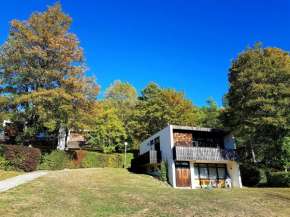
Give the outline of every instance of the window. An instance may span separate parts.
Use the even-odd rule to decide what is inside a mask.
[[[217,164],[218,170],[219,179],[225,179],[226,177],[226,170],[225,165],[221,164],[219,164],[218,166]]]
[[[213,180],[220,179],[226,179],[227,170],[226,169],[226,165],[224,164],[202,164],[196,163],[198,164],[194,164],[194,169],[195,179],[215,179]]]
[[[207,164],[199,164],[200,174],[200,178],[203,179],[208,179],[208,171]]]
[[[212,179],[217,179],[217,173],[216,164],[209,164],[209,178]]]

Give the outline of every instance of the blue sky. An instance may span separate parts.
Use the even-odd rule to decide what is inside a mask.
[[[166,88],[171,87],[179,91],[185,90],[186,97],[192,99],[195,105],[202,106],[210,95],[221,106],[221,97],[228,89],[228,83],[227,74],[232,58],[236,59],[238,53],[245,49],[247,45],[253,46],[255,42],[261,41],[265,46],[274,46],[290,51],[290,1],[283,0],[275,1],[213,1],[205,0],[201,1],[139,0],[92,0],[80,1],[62,0],[61,3],[64,11],[74,19],[70,30],[78,36],[85,51],[85,56],[90,70],[87,75],[95,74],[101,87],[102,93],[116,79],[129,82],[140,92],[151,80]],[[1,1],[0,26],[0,45],[7,39],[9,28],[9,21],[14,19],[27,20],[30,14],[35,11],[44,11],[47,5],[52,5],[57,1],[33,0]]]

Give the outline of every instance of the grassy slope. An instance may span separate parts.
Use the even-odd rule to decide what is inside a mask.
[[[22,172],[8,171],[6,171],[0,170],[0,181],[3,180],[13,177],[19,175],[24,173]]]
[[[168,187],[163,183],[148,176],[132,174],[123,169],[103,168],[105,169],[94,169],[52,172],[48,175],[16,188],[7,192],[0,193],[0,216],[109,216],[126,216],[130,215],[139,216],[251,216],[289,216],[290,210],[290,189],[251,189],[247,188],[239,189],[189,190],[179,190]]]

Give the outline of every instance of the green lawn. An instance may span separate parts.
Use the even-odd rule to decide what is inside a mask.
[[[6,171],[0,170],[0,181],[3,180],[16,176],[25,173],[23,172],[8,171]]]
[[[103,168],[105,169],[92,169],[52,172],[48,175],[6,192],[0,193],[0,216],[288,216],[290,212],[290,189],[280,188],[281,189],[265,188],[261,189],[251,188],[236,189],[190,190],[174,189],[155,179],[145,175],[132,174],[123,169]]]

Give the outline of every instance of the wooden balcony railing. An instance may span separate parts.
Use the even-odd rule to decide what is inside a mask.
[[[160,163],[161,161],[161,153],[162,152],[158,151],[151,150],[131,160],[131,167],[136,169],[146,165],[155,164]]]
[[[194,160],[215,161],[238,161],[239,157],[236,151],[232,149],[221,149],[217,148],[201,147],[187,147],[175,146],[173,150],[174,158],[176,160]]]

